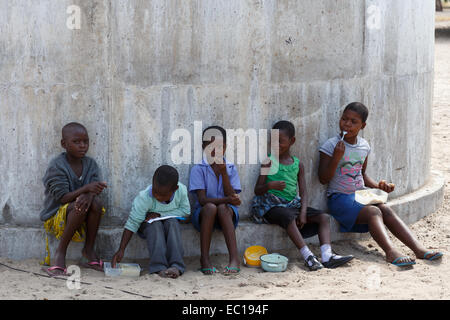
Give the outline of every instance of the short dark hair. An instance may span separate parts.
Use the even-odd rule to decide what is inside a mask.
[[[222,138],[225,145],[226,143],[226,130],[223,128],[219,126],[210,126],[205,129],[204,130],[202,134],[202,142],[206,142],[204,141],[203,140],[204,136],[207,131],[211,129],[215,129],[221,132]]]
[[[72,122],[67,124],[62,128],[62,136],[64,140],[71,131],[75,129],[81,129],[87,132],[87,129],[81,124],[76,122]]]
[[[295,129],[294,125],[291,122],[284,120],[276,122],[272,129],[275,129],[282,130],[291,138],[295,136]]]
[[[163,165],[156,169],[156,170],[153,177],[153,183],[163,187],[170,187],[173,189],[177,186],[179,178],[179,176],[178,172],[174,167],[167,165]]]
[[[359,102],[352,102],[345,107],[344,112],[348,110],[356,112],[360,117],[363,123],[366,122],[366,121],[368,117],[368,108],[363,104]]]

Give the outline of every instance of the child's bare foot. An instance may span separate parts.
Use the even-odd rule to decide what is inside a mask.
[[[177,267],[169,267],[165,272],[166,276],[170,278],[174,279],[178,278],[181,274]]]

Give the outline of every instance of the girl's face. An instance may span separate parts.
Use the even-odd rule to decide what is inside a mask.
[[[289,135],[283,130],[279,130],[279,155],[281,155],[285,154],[289,152],[290,148],[294,143],[295,141],[295,137],[289,137]]]
[[[205,141],[203,145],[203,149],[204,155],[210,165],[214,163],[222,163],[225,155],[226,149],[226,144],[224,143],[222,138],[218,137],[212,137],[211,142]]]
[[[354,111],[350,110],[346,110],[342,115],[339,122],[339,126],[342,134],[342,131],[347,131],[347,133],[345,137],[351,138],[352,137],[356,137],[362,128],[363,130],[367,123],[363,122],[359,114]]]

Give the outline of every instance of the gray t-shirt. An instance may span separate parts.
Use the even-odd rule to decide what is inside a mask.
[[[66,193],[72,192],[80,188],[85,185],[95,181],[100,181],[100,170],[94,159],[86,156],[82,159],[83,168],[81,177],[77,177],[66,158],[66,153],[64,152],[52,159],[48,167],[42,180],[45,187],[45,194],[44,207],[40,213],[40,217],[41,221],[45,221],[52,217],[58,210],[61,205],[60,200]]]
[[[371,149],[367,141],[363,138],[358,136],[356,144],[352,145],[344,141],[345,147],[345,151],[343,156],[338,165],[335,173],[328,185],[327,196],[328,196],[334,193],[342,193],[349,194],[353,193],[357,190],[364,189],[364,182],[362,174],[362,168],[366,158],[369,154]],[[334,137],[329,139],[320,147],[319,151],[331,157],[333,156],[334,150],[337,143],[341,140],[340,135]]]

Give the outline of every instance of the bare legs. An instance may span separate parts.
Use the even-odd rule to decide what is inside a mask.
[[[97,258],[93,248],[101,217],[102,210],[102,206],[98,200],[95,197],[87,212],[83,213],[79,213],[75,211],[74,202],[69,204],[67,208],[66,226],[65,226],[63,234],[60,239],[57,249],[56,249],[54,265],[65,268],[65,259],[68,246],[75,232],[82,226],[83,222],[86,222],[86,238],[85,245],[82,252],[84,256],[90,260],[93,260]]]
[[[212,270],[212,266],[210,262],[209,255],[210,246],[215,220],[218,219],[220,225],[221,225],[225,240],[229,253],[229,268],[238,268],[240,263],[239,262],[236,237],[233,221],[234,212],[231,208],[224,204],[219,205],[217,206],[211,203],[207,203],[202,209],[200,213],[200,235],[201,257],[200,262],[203,269],[208,268]],[[210,274],[213,271],[204,271],[204,273]],[[226,272],[233,272],[229,270]]]
[[[360,212],[356,221],[357,224],[368,224],[370,233],[374,239],[380,246],[386,254],[386,261],[391,262],[402,256],[394,246],[389,237],[385,226],[390,230],[392,234],[413,251],[418,259],[422,259],[427,251],[417,240],[411,231],[407,226],[397,215],[391,208],[383,204],[375,206],[366,206]],[[399,263],[411,262],[415,260],[408,257],[404,257],[398,260]]]

